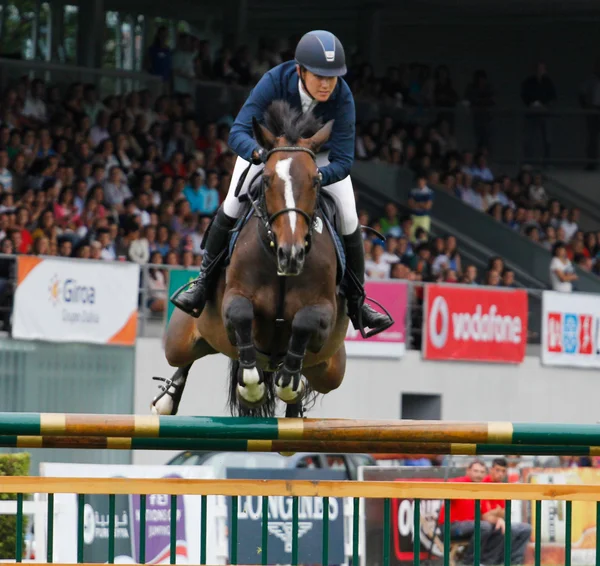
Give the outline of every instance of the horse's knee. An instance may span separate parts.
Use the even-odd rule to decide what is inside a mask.
[[[252,320],[254,316],[253,306],[250,300],[242,296],[236,296],[229,301],[224,309],[224,316],[227,324],[231,324],[235,326]]]

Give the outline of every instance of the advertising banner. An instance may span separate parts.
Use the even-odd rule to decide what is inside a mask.
[[[415,545],[418,545],[420,560],[435,564],[443,564],[443,527],[440,523],[439,515],[443,504],[443,500],[420,500],[420,531],[414,534],[414,499],[392,499],[391,512],[392,525],[389,542],[390,548],[390,565],[395,566],[413,564]],[[359,468],[358,479],[362,481],[443,482],[465,475],[467,468],[399,466],[390,467],[374,466],[364,466]],[[364,499],[363,507],[364,527],[362,534],[362,545],[363,549],[361,566],[369,566],[373,564],[383,564],[384,503],[382,499]],[[520,520],[522,511],[520,502],[513,501],[511,520]],[[512,482],[518,481],[519,474],[512,473],[508,479]]]
[[[415,539],[413,514],[414,508],[414,499],[392,499],[392,519],[391,540],[387,543],[391,545],[390,562],[391,566],[413,563]],[[451,477],[457,477],[464,474],[464,469],[432,468],[422,468],[410,466],[390,467],[376,467],[366,466],[359,469],[359,481],[445,481]],[[364,518],[362,566],[382,563],[384,512],[384,502],[380,499],[364,499]],[[443,544],[437,518],[442,504],[441,500],[421,501],[421,529],[418,535],[421,561],[443,561]]]
[[[423,353],[424,359],[508,363],[521,363],[525,355],[527,340],[528,300],[526,292],[521,290],[500,290],[487,287],[455,287],[433,284],[426,287],[424,310],[424,342]]]
[[[596,547],[596,503],[592,501],[574,501],[572,505],[572,538],[571,556],[572,564],[577,565],[591,564],[595,563]],[[542,501],[541,514],[541,529],[542,561],[546,563],[565,563],[565,549],[567,518],[565,501]],[[599,468],[580,467],[582,468],[546,468],[542,469],[526,468],[522,470],[524,482],[540,484],[574,484],[597,485],[600,490],[600,472]],[[535,540],[535,505],[530,505],[530,523],[532,527],[532,540]]]
[[[47,259],[34,256],[17,256],[17,286],[14,299],[12,334],[14,338],[60,342],[78,342],[123,345],[133,345],[136,339],[138,308],[139,265],[131,263],[111,263],[87,260]]]
[[[98,465],[52,463],[41,463],[39,475],[57,477],[100,477],[209,479],[214,478],[214,470],[201,466],[156,466]],[[140,495],[116,495],[115,500],[115,563],[140,563]],[[146,564],[170,564],[170,536],[171,530],[170,495],[147,495],[146,512]],[[106,563],[109,533],[109,497],[105,495],[85,495],[84,500],[84,546],[83,555],[85,563]],[[200,542],[201,498],[197,496],[177,496],[176,531],[176,563],[198,564],[200,560]],[[76,494],[57,494],[55,498],[54,537],[54,561],[64,563],[77,562],[77,545],[72,542],[77,531],[78,503]],[[227,545],[225,537],[224,508],[219,512],[218,496],[209,496],[207,502],[207,560],[211,563],[220,563],[227,554]],[[45,549],[37,549],[41,556],[45,556]]]
[[[173,269],[169,270],[168,289],[168,299],[172,296],[175,291],[188,282],[198,277],[198,267],[193,270],[183,269]],[[167,309],[166,324],[168,324],[174,310],[176,307],[169,299],[167,302]]]
[[[549,291],[544,291],[542,302],[542,363],[546,365],[581,367],[600,367],[600,296],[592,294],[577,293],[571,294]]]
[[[395,321],[394,325],[385,331],[367,340],[363,339],[359,331],[354,330],[353,325],[349,324],[345,340],[347,354],[351,356],[386,357],[400,357],[404,355],[406,346],[406,319],[408,304],[408,285],[404,282],[385,281],[387,282],[374,281],[365,283],[366,294],[386,307]],[[179,288],[186,283],[196,278],[198,274],[197,270],[178,269],[170,271],[168,291],[169,297]],[[175,307],[169,300],[166,319],[167,325]]]
[[[292,497],[276,496],[269,496],[268,529],[268,555],[266,560],[261,556],[262,544],[262,498],[253,496],[238,497],[238,562],[242,564],[256,564],[260,562],[271,564],[292,564],[292,554],[293,522],[292,515]],[[323,519],[323,497],[300,497],[298,505],[298,550],[299,564],[321,564],[322,554]],[[268,479],[293,480],[343,480],[347,477],[344,472],[331,470],[290,469],[240,469],[228,468],[226,478],[263,480]],[[329,497],[329,565],[338,565],[345,562],[344,549],[344,533],[343,498]],[[229,528],[231,533],[231,497],[227,497]]]

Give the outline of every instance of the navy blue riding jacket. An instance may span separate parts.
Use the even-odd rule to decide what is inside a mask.
[[[251,92],[239,113],[230,131],[228,144],[234,152],[245,160],[250,161],[253,151],[259,149],[252,130],[252,117],[256,117],[259,122],[263,122],[264,113],[272,101],[279,100],[287,100],[293,108],[302,111],[299,89],[299,78],[294,61],[289,61],[275,67],[263,75]],[[314,115],[321,118],[323,124],[332,119],[335,120],[330,138],[320,151],[329,151],[330,164],[320,169],[323,177],[322,184],[326,186],[342,180],[349,175],[354,160],[355,140],[355,108],[353,96],[346,82],[341,77],[328,101],[316,105],[313,110]]]

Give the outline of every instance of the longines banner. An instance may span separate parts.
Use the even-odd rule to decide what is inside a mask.
[[[32,256],[20,256],[17,260],[17,287],[15,293],[13,313],[13,338],[44,340],[58,342],[78,342],[123,345],[131,345],[135,342],[137,326],[139,271],[139,265],[131,263],[111,263],[83,260],[49,259]]]

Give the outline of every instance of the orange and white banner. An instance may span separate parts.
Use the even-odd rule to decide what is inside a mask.
[[[78,342],[123,345],[135,344],[137,325],[139,265],[130,263],[112,263],[84,260],[49,259],[32,256],[18,256],[17,261],[17,287],[15,293],[13,312],[13,338],[46,340],[56,342]]]

